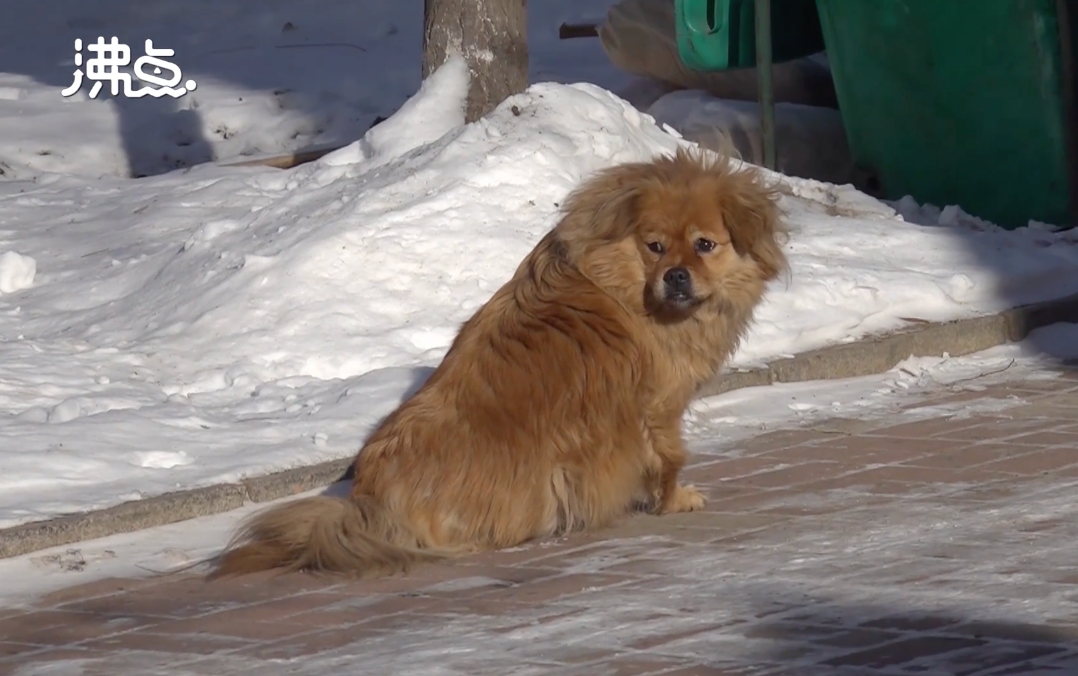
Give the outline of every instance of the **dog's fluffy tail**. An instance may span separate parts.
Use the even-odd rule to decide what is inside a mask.
[[[354,496],[347,499],[318,496],[286,503],[256,514],[244,524],[214,564],[210,577],[214,578],[274,570],[289,572],[304,570],[348,573],[359,576],[384,575],[407,571],[413,564],[443,559],[447,555],[421,548],[413,531],[373,499],[365,496]]]

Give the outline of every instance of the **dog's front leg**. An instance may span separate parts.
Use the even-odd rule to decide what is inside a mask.
[[[693,511],[703,508],[706,503],[706,499],[699,489],[692,485],[682,485],[677,481],[687,457],[680,431],[680,416],[676,416],[672,421],[653,426],[649,429],[653,450],[658,457],[660,465],[658,476],[659,501],[655,511],[659,515],[681,512]]]

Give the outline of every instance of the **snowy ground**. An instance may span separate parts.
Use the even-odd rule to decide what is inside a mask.
[[[370,427],[419,384],[441,357],[459,325],[509,276],[521,258],[556,220],[558,202],[594,169],[671,150],[681,142],[617,97],[594,85],[538,84],[475,126],[459,126],[465,83],[462,68],[449,66],[394,116],[351,145],[317,162],[288,171],[207,165],[163,174],[161,135],[126,133],[129,116],[145,115],[175,132],[179,119],[197,120],[201,135],[224,120],[235,133],[206,143],[216,157],[358,137],[374,115],[390,113],[418,86],[418,61],[390,57],[418,50],[418,3],[320,3],[316,22],[304,2],[267,2],[239,17],[246,3],[110,2],[65,7],[58,1],[52,8],[0,24],[0,72],[0,115],[0,406],[0,527],[353,454]],[[950,209],[936,210],[902,202],[900,212],[847,188],[787,179],[792,274],[774,287],[735,363],[745,365],[918,322],[959,318],[1078,291],[1078,235],[1033,228],[1005,233]],[[115,25],[129,42],[175,28],[178,64],[184,54],[203,54],[184,74],[200,82],[195,93],[178,101],[68,101],[58,97],[74,64],[63,65],[75,37],[90,39]],[[616,81],[594,41],[552,42],[559,21],[591,11],[567,0],[547,4],[533,23],[536,78]],[[305,88],[296,108],[272,104],[266,78],[282,71]],[[343,66],[326,43],[364,41],[363,67]],[[329,133],[293,136],[301,123],[329,129],[341,109],[353,116]],[[140,105],[196,105],[166,117],[144,112]],[[147,178],[131,179],[128,159],[145,157]],[[277,48],[286,37],[313,41],[308,49]],[[701,426],[715,412],[698,411]]]
[[[939,416],[958,417],[1006,409],[1022,402],[989,398],[946,405],[910,407],[919,394],[933,394],[946,387],[955,391],[979,391],[992,384],[1016,378],[1054,378],[1053,361],[1042,354],[1044,344],[1055,346],[1059,355],[1078,356],[1078,325],[1059,325],[1037,331],[1034,342],[1005,346],[961,358],[933,358],[909,359],[886,374],[845,380],[751,388],[714,397],[693,405],[687,427],[690,449],[697,459],[714,459],[706,456],[737,457],[737,442],[764,431],[806,425],[831,418],[875,419],[898,416],[908,420]],[[21,606],[50,591],[107,577],[134,577],[183,568],[217,554],[241,519],[266,505],[251,505],[237,511],[127,534],[55,548],[0,561],[0,576],[7,584],[0,588],[0,607]],[[343,484],[329,488],[330,493],[346,490]]]

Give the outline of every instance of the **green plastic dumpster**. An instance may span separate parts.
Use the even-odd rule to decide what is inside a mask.
[[[851,150],[866,176],[866,186],[881,197],[896,199],[908,194],[922,202],[960,205],[965,211],[1010,229],[1024,226],[1032,219],[1060,226],[1073,225],[1076,172],[1074,90],[1074,3],[1066,0],[816,0],[840,106]]]
[[[709,71],[754,67],[756,63],[756,40],[754,0],[675,0],[675,32],[681,59],[687,66],[696,70]],[[772,61],[781,62],[803,57],[824,50],[824,41],[815,0],[770,0],[772,16],[783,19],[772,22]]]

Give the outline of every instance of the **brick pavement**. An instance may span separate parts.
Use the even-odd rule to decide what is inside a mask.
[[[101,581],[51,594],[30,610],[0,610],[0,674],[171,674],[438,674],[445,675],[732,676],[913,674],[959,676],[1078,675],[1078,371],[1068,371],[1055,380],[1020,380],[964,392],[943,391],[909,403],[904,416],[875,420],[835,420],[805,428],[769,432],[703,457],[687,473],[712,496],[706,512],[660,518],[636,516],[613,529],[419,569],[408,577],[356,582],[302,575],[213,583],[183,576]],[[976,414],[943,416],[946,407],[987,402]]]

